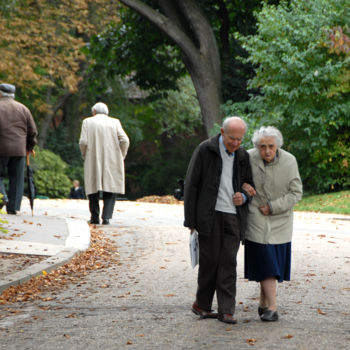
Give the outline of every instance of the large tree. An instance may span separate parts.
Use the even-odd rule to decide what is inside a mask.
[[[221,123],[220,105],[222,104],[221,77],[221,68],[220,57],[218,47],[214,33],[210,23],[196,0],[180,0],[176,2],[169,0],[162,0],[157,2],[162,12],[156,10],[144,2],[137,0],[119,0],[125,5],[137,12],[155,25],[170,38],[181,50],[184,63],[193,81],[197,94],[205,127],[208,134],[215,123]]]
[[[261,0],[191,0],[187,1],[153,0],[120,0],[126,7],[119,8],[120,21],[118,25],[109,27],[105,32],[95,38],[91,46],[91,54],[96,60],[96,68],[102,70],[107,69],[111,75],[120,75],[128,78],[144,89],[151,90],[153,98],[155,91],[160,92],[174,87],[178,77],[184,74],[184,66],[190,75],[196,90],[206,130],[208,134],[214,123],[221,123],[220,101],[243,101],[249,98],[246,82],[254,74],[251,65],[243,63],[239,58],[247,55],[235,37],[237,32],[247,35],[255,32],[255,18],[252,14],[261,8]],[[279,3],[275,0],[265,0],[270,3]]]

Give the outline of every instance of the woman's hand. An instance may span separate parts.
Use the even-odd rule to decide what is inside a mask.
[[[267,204],[264,205],[259,207],[260,212],[264,215],[267,216],[271,214],[270,206]]]

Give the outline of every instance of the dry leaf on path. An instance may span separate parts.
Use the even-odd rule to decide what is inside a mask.
[[[326,315],[325,311],[324,313],[319,307],[317,310],[320,315]]]
[[[246,343],[247,343],[252,346],[254,346],[257,341],[257,339],[253,338],[248,338],[247,340],[246,338]]]

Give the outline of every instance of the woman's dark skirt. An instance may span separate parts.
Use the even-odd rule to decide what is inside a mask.
[[[291,262],[291,242],[283,244],[261,244],[246,240],[245,243],[245,251],[244,255],[245,259],[245,266],[244,268],[245,278],[251,281],[255,281],[260,282],[271,277],[275,277],[279,282],[288,281],[290,280]]]

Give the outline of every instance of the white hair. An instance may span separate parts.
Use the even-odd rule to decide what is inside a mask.
[[[13,93],[7,93],[0,90],[0,92],[1,96],[6,97],[10,97],[14,98],[15,96],[15,94]]]
[[[275,139],[276,144],[277,148],[278,148],[282,147],[283,143],[283,137],[281,132],[276,128],[272,126],[268,126],[266,127],[262,126],[262,127],[254,132],[252,139],[252,141],[255,147],[258,148],[260,143],[261,138],[272,137]]]
[[[108,115],[109,111],[107,105],[101,102],[98,102],[91,108],[93,115],[95,111],[96,114],[103,114]]]
[[[244,126],[245,130],[246,133],[247,129],[247,125],[245,121],[241,118],[237,116],[230,116],[225,118],[222,124],[222,129],[223,127],[224,131],[226,131],[228,127],[228,124],[233,120],[238,120],[242,122]]]

